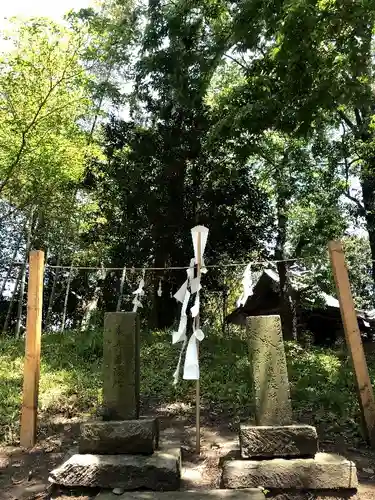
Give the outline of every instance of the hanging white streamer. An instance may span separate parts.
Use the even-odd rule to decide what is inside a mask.
[[[178,361],[176,369],[173,375],[173,384],[177,385],[179,379],[181,368],[183,354],[188,343],[188,339],[186,334],[187,324],[187,309],[189,301],[191,294],[188,288],[192,278],[191,275],[191,270],[194,274],[194,267],[192,270],[190,265],[187,270],[187,274],[188,278],[174,295],[174,297],[177,301],[182,302],[180,321],[178,331],[172,332],[172,344],[183,342],[180,352]]]
[[[181,314],[180,323],[178,327],[178,331],[177,332],[173,332],[172,337],[172,344],[176,344],[179,342],[181,342],[186,339],[187,318],[186,311],[189,302],[190,294],[189,290],[186,290],[186,292],[183,304],[182,303]]]
[[[186,335],[182,346],[182,347],[180,351],[178,363],[175,371],[173,375],[173,385],[177,385],[179,378],[181,369],[181,365],[182,361],[183,353],[186,347],[188,341]]]
[[[188,280],[186,280],[182,286],[180,288],[173,296],[176,300],[182,303],[183,303],[186,293],[188,285]]]
[[[104,265],[102,261],[101,263],[101,267],[97,274],[99,278],[99,279],[104,280],[106,277],[106,268],[105,270]]]
[[[143,306],[141,302],[138,298],[139,297],[135,297],[132,302],[133,304],[133,312],[137,312],[137,310],[140,306],[142,308]]]
[[[186,380],[199,380],[200,376],[199,362],[198,355],[198,342],[201,342],[204,338],[204,334],[202,330],[196,329],[192,334],[189,340],[186,352],[183,378]]]
[[[193,280],[194,276],[194,270],[195,262],[195,258],[193,258],[190,260],[190,264],[189,267],[186,272],[187,272],[188,280],[189,283]]]
[[[208,229],[202,226],[197,226],[191,230],[194,249],[194,258],[191,259],[189,267],[187,270],[187,279],[173,297],[178,301],[182,303],[180,321],[178,331],[172,333],[172,344],[183,342],[180,352],[177,367],[173,375],[174,385],[177,384],[180,374],[183,354],[186,347],[186,351],[183,374],[183,378],[187,380],[198,380],[200,376],[198,352],[198,343],[204,339],[204,334],[202,330],[197,328],[200,306],[200,297],[199,293],[201,289],[200,277],[194,277],[195,270],[194,265],[201,262],[201,272],[208,272],[204,265],[203,254],[206,246],[208,234]],[[188,340],[186,333],[187,325],[187,308],[191,295],[195,295],[194,305],[190,308],[190,313],[193,319],[193,332]],[[200,256],[198,250],[198,234],[201,233]]]
[[[159,280],[159,286],[157,292],[157,294],[160,298],[162,295],[162,289],[161,280]]]
[[[237,301],[237,307],[244,306],[249,296],[251,296],[253,293],[252,275],[251,270],[251,263],[249,263],[246,267],[246,268],[243,274],[242,284],[243,286],[243,291],[240,297]]]
[[[178,331],[172,333],[172,344],[173,344],[184,341],[186,338],[187,319],[187,315],[186,312],[190,296],[190,293],[187,289],[186,292],[181,311],[181,315],[180,320]]]
[[[173,345],[180,342],[184,341],[186,338],[187,321],[187,317],[185,316],[186,317],[181,316],[178,331],[173,332],[172,335],[172,343]]]
[[[134,291],[133,294],[140,295],[144,295],[144,291],[143,288],[145,284],[144,279],[142,278],[139,283],[137,290]]]
[[[199,293],[197,293],[195,298],[195,302],[193,306],[190,310],[192,317],[195,318],[198,316],[200,307],[200,300]]]
[[[192,227],[191,232],[193,241],[194,253],[195,264],[201,263],[201,273],[203,274],[207,273],[207,269],[204,262],[203,256],[207,242],[209,229],[203,226],[197,226],[193,228]],[[198,255],[198,236],[199,232],[201,234],[200,255]]]
[[[201,288],[200,279],[198,276],[197,278],[193,278],[190,283],[191,293],[193,294],[199,292]]]
[[[182,306],[181,313],[182,318],[187,316],[187,310],[188,304],[191,294],[187,289]]]
[[[200,375],[199,370],[199,365],[197,343],[196,338],[194,332],[190,337],[186,351],[183,378],[186,380],[198,380]]]
[[[139,283],[138,288],[133,293],[135,296],[132,303],[133,303],[133,312],[137,312],[138,307],[143,307],[142,303],[141,303],[140,299],[144,294],[145,293],[143,289],[145,284],[144,278],[145,274],[145,270],[143,270],[143,276]]]

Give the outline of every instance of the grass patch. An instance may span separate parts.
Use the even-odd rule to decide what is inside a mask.
[[[346,355],[341,352],[314,348],[307,349],[292,343],[287,343],[286,347],[293,404],[297,420],[316,425],[321,434],[334,437],[338,433],[351,441],[360,440],[359,411],[352,370]],[[94,412],[101,403],[102,332],[82,333],[71,332],[63,335],[55,334],[43,335],[40,387],[40,417],[44,419],[57,414],[64,414],[69,417],[86,415]],[[236,339],[220,338],[209,334],[200,346],[201,367],[202,404],[213,413],[246,418],[252,413],[253,405],[249,384],[247,350],[245,343]],[[169,333],[163,332],[147,332],[142,335],[141,358],[141,388],[142,400],[156,405],[181,402],[194,404],[195,383],[182,380],[176,388],[172,386],[172,376],[177,363],[179,348],[171,345]],[[21,402],[24,345],[22,341],[2,340],[0,346],[0,441],[17,443],[19,428],[19,414]],[[371,379],[375,378],[375,359],[371,355],[368,360]]]

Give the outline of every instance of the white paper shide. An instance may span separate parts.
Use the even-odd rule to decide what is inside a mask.
[[[181,348],[177,367],[174,373],[174,385],[178,382],[182,361],[184,351],[186,350],[183,373],[184,380],[199,380],[200,376],[198,352],[198,343],[204,339],[204,333],[199,327],[200,295],[201,286],[200,279],[200,274],[207,272],[203,257],[207,241],[209,230],[203,226],[196,226],[191,231],[194,251],[194,255],[187,270],[187,278],[178,291],[174,294],[174,298],[182,304],[180,321],[178,330],[172,333],[172,343],[175,344],[181,342],[183,343]],[[189,303],[191,296],[194,299],[189,312],[192,319],[192,333],[189,339],[187,335],[188,315],[188,310]],[[196,264],[200,268],[200,272],[195,277],[195,268]]]
[[[243,291],[241,295],[237,301],[237,307],[244,306],[249,296],[251,296],[253,293],[252,272],[251,274],[251,263],[249,263],[246,267],[246,268],[243,274],[242,284],[243,286]]]
[[[145,294],[144,290],[145,282],[144,278],[145,276],[145,271],[143,271],[143,275],[140,281],[137,289],[133,293],[135,296],[132,303],[133,303],[133,312],[137,312],[138,307],[143,307],[140,298]]]

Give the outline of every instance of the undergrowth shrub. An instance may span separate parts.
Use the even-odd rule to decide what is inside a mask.
[[[285,343],[295,420],[316,425],[320,434],[329,435],[339,434],[348,440],[360,440],[360,419],[353,372],[345,351],[301,346],[294,343]],[[68,417],[94,414],[102,399],[102,356],[103,334],[99,328],[86,332],[67,332],[63,334],[43,334],[42,341],[40,392],[40,415],[43,422],[60,413]],[[214,331],[206,331],[206,337],[200,345],[201,389],[202,405],[212,416],[247,419],[253,415],[253,401],[249,380],[249,370],[247,344],[239,339],[216,335]],[[193,411],[195,400],[195,382],[181,380],[175,388],[172,383],[181,345],[172,346],[170,333],[163,331],[152,332],[144,331],[141,335],[141,392],[143,409],[177,407],[171,403],[183,403]],[[3,338],[0,343],[0,439],[10,442],[17,441],[22,386],[24,343]],[[371,354],[368,358],[369,371],[373,381],[375,374],[375,358]]]

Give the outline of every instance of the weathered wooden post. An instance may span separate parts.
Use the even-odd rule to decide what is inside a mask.
[[[36,250],[38,251],[31,251],[29,257],[29,273],[26,330],[24,371],[23,392],[23,399],[21,416],[20,441],[21,447],[30,448],[34,446],[36,442],[38,404],[41,340],[42,324],[43,287],[44,267],[44,251]]]
[[[135,312],[112,312],[106,314],[104,323],[103,368],[103,404],[105,412],[105,418],[109,420],[123,420],[139,418],[140,391],[140,337],[139,318]]]
[[[343,248],[340,241],[331,241],[329,244],[329,250],[332,268],[334,276],[346,341],[351,357],[355,374],[358,397],[366,437],[373,447],[375,447],[375,406],[373,390],[369,375],[360,332],[359,328],[347,270]]]
[[[275,315],[273,316],[263,316],[249,317],[247,321],[247,330],[246,334],[248,342],[250,365],[255,402],[256,425],[287,425],[292,423],[292,410],[286,359],[283,340],[280,317]]]

